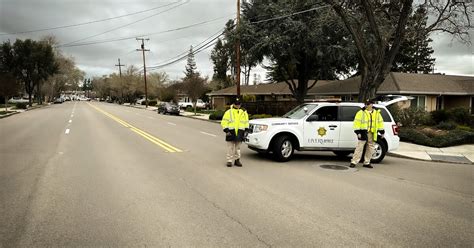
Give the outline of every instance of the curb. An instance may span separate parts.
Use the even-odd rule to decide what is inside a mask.
[[[17,111],[3,115],[0,115],[0,119],[7,118],[7,117],[21,113],[22,112],[15,112]]]
[[[450,161],[436,160],[431,159],[429,160],[422,159],[408,156],[404,155],[397,154],[391,153],[387,153],[388,156],[401,158],[415,160],[419,161],[432,162],[443,163],[460,164],[474,164],[474,162],[469,163],[459,162]]]
[[[192,119],[198,120],[205,121],[213,123],[217,123],[221,122],[217,120],[213,120],[207,119],[207,120],[205,119],[195,118],[191,116],[181,115],[180,116]]]
[[[388,156],[402,158],[414,160],[421,161],[429,162],[434,160],[431,159],[429,160],[413,157],[408,156],[399,154],[391,153],[387,153],[386,155]],[[436,162],[444,162],[442,161],[435,161]]]

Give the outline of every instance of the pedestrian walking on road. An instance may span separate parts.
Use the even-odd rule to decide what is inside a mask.
[[[240,160],[241,155],[240,152],[240,148],[241,142],[245,139],[248,132],[249,126],[249,121],[247,112],[243,109],[241,109],[241,103],[238,97],[231,106],[229,110],[226,111],[222,119],[221,124],[223,130],[226,134],[225,139],[227,143],[227,167],[231,167],[234,163],[235,166],[242,167],[242,164]]]
[[[354,131],[357,135],[358,143],[349,167],[353,168],[357,165],[360,160],[365,148],[365,153],[364,157],[363,166],[367,168],[374,168],[371,164],[371,159],[373,155],[374,149],[374,144],[377,140],[378,133],[380,133],[382,139],[384,136],[384,122],[379,110],[375,109],[373,106],[373,100],[367,100],[364,107],[360,110],[359,110],[355,116],[353,125]]]

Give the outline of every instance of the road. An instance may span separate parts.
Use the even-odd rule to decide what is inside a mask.
[[[67,102],[19,114],[0,120],[0,247],[42,247],[47,246],[72,247],[125,247],[343,247],[470,247],[473,243],[473,165],[459,164],[431,163],[388,157],[373,169],[359,168],[355,170],[331,170],[320,168],[324,164],[348,165],[349,161],[338,158],[329,153],[301,153],[288,163],[277,163],[244,147],[242,151],[243,167],[225,168],[225,148],[224,135],[218,124],[184,117],[159,115],[150,111],[97,102]]]

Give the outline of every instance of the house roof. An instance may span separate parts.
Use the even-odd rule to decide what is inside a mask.
[[[445,95],[474,95],[474,77],[466,76],[460,76],[433,74],[423,74],[405,73],[391,72],[386,78],[378,90],[377,94],[408,94]],[[360,81],[360,76],[343,80],[331,81],[319,80],[313,88],[308,91],[308,95],[357,95],[359,91]],[[241,86],[241,94],[260,95],[291,95],[291,92],[285,82],[274,83],[245,86]],[[236,95],[236,86],[231,87],[212,92],[207,95],[211,96]],[[309,84],[314,83],[312,79]]]
[[[240,90],[242,95],[246,94],[249,95],[290,95],[292,94],[286,82],[279,82],[277,83],[272,83],[253,85],[241,85]],[[235,86],[230,87],[209,93],[207,95],[212,96],[236,95],[237,90]],[[319,85],[323,85],[329,83],[333,81],[318,80],[316,84],[313,88]],[[311,79],[308,83],[309,86],[315,81]]]
[[[377,93],[382,94],[405,94],[452,95],[470,95],[474,94],[474,77],[464,76],[460,76],[433,74],[425,74],[403,73],[391,72],[379,88]],[[349,78],[349,79],[338,81],[334,81],[330,84],[326,85],[317,86],[310,90],[313,93],[317,95],[333,95],[352,94],[357,95],[359,91],[360,80],[360,76]]]

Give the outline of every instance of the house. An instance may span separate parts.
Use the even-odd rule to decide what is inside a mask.
[[[470,108],[473,114],[474,84],[474,77],[434,74],[419,74],[391,72],[386,78],[377,91],[377,95],[386,95],[390,94],[412,96],[414,99],[400,107],[412,107],[421,108],[427,111],[431,111],[443,109],[450,109],[458,107]],[[311,89],[311,93],[321,96],[327,96],[338,97],[345,100],[352,100],[357,99],[360,83],[360,76],[344,80],[336,81],[326,85],[318,85]]]
[[[422,108],[428,111],[461,107],[469,108],[473,114],[474,98],[474,77],[466,76],[459,76],[435,74],[417,74],[392,72],[386,78],[378,90],[377,95],[402,95],[413,96],[413,101],[404,103],[401,107],[403,108],[410,107]],[[309,100],[331,98],[340,99],[344,101],[352,101],[357,100],[360,84],[360,75],[346,80],[326,81],[318,81],[314,87],[308,91],[306,99]],[[264,84],[249,86],[241,86],[241,96],[250,95],[255,96],[253,102],[258,105],[264,105],[265,103],[276,104],[285,104],[294,106],[295,101],[288,86],[284,81],[278,83]],[[214,108],[218,109],[222,109],[229,105],[236,94],[236,86],[209,93]]]

